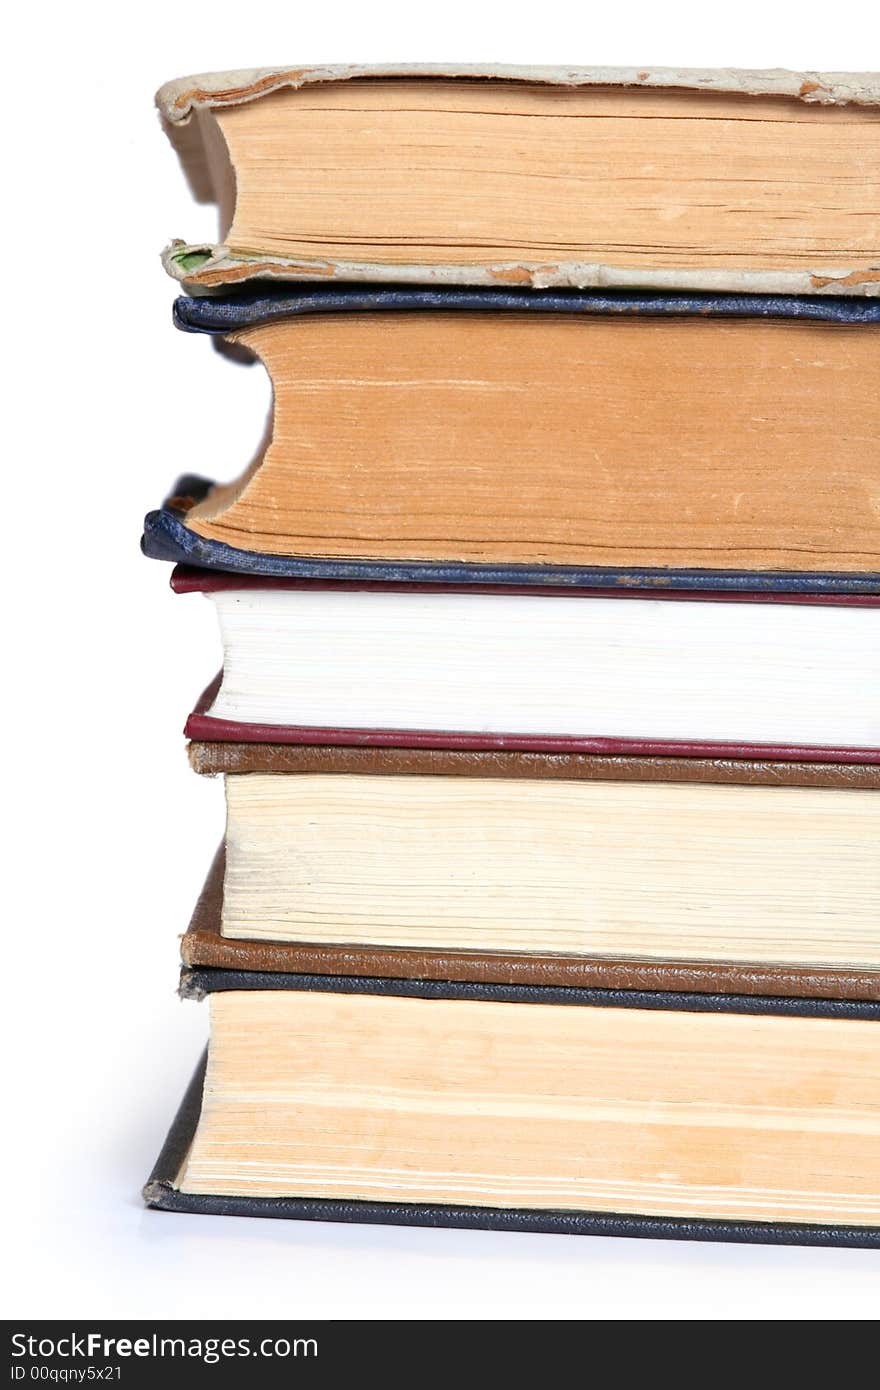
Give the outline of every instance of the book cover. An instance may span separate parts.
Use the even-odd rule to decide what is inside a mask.
[[[363,583],[451,585],[624,590],[681,590],[690,593],[738,594],[823,595],[880,596],[880,574],[814,572],[721,570],[685,568],[663,569],[614,568],[601,566],[499,565],[418,561],[377,561],[300,558],[249,550],[196,534],[186,523],[187,510],[206,497],[215,485],[210,479],[194,474],[180,475],[162,505],[145,516],[140,549],[149,558],[228,575]]]
[[[782,743],[735,742],[592,736],[588,737],[480,732],[265,724],[217,717],[210,712],[223,684],[220,671],[203,691],[185,722],[183,732],[188,739],[201,744],[328,746],[336,748],[414,750],[462,753],[489,752],[638,759],[679,759],[719,765],[748,763],[770,767],[785,764],[833,765],[843,785],[843,767],[880,767],[880,748]],[[785,779],[785,772],[773,772],[769,776]]]
[[[479,496],[451,496],[461,484],[450,479],[447,507],[478,507],[486,537],[477,545],[468,531],[427,542],[412,538],[410,456],[351,473],[349,462],[284,484],[279,497],[295,487],[284,514],[248,546],[238,544],[251,525],[249,516],[273,467],[289,475],[287,454],[270,452],[241,495],[218,506],[210,481],[189,475],[179,480],[165,505],[145,518],[143,548],[147,555],[211,569],[279,577],[370,581],[703,590],[717,592],[878,593],[880,581],[871,564],[871,529],[856,493],[826,479],[827,460],[806,462],[802,486],[816,490],[815,515],[792,517],[785,528],[769,514],[776,472],[762,463],[751,483],[742,476],[740,500],[754,489],[755,516],[742,535],[729,512],[736,498],[717,498],[700,470],[692,481],[714,538],[696,548],[691,532],[666,540],[633,540],[631,523],[613,522],[626,495],[625,469],[613,486],[606,477],[599,509],[611,528],[600,546],[586,520],[572,532],[551,516],[535,528],[530,512],[502,522],[495,514],[500,504],[486,475]],[[863,300],[727,295],[667,295],[530,291],[316,286],[299,293],[255,293],[234,298],[177,300],[176,321],[188,331],[220,335],[272,329],[277,323],[352,316],[360,332],[364,314],[403,313],[412,325],[424,313],[452,310],[459,323],[488,309],[497,323],[517,314],[516,333],[545,316],[574,315],[592,321],[669,320],[703,333],[707,319],[756,323],[774,320],[833,332],[824,349],[852,341],[833,334],[835,328],[860,334],[858,354],[843,376],[860,373],[871,343],[863,333],[880,324],[880,303]],[[590,481],[589,466],[581,479],[576,459],[554,453],[555,485],[573,506]],[[307,503],[321,511],[320,537],[287,537],[285,525],[295,528],[301,488]],[[338,494],[347,506],[365,515],[363,536],[343,538],[329,498]],[[815,532],[821,507],[830,508],[841,536],[824,564]],[[640,466],[629,485],[660,486],[651,466]],[[403,529],[393,542],[381,536],[386,511]],[[539,435],[551,452],[563,448],[546,420]],[[815,556],[790,570],[796,539]],[[398,408],[415,409],[421,392],[414,387]],[[849,444],[837,460],[837,473],[851,462]],[[638,515],[651,532],[658,530],[650,510]],[[588,563],[610,549],[618,563]],[[524,485],[533,486],[528,459],[522,459]],[[846,396],[861,419],[860,392]],[[499,526],[517,533],[504,541],[494,535]],[[312,424],[319,432],[328,427],[321,413]],[[842,449],[846,431],[842,415],[837,419]],[[615,372],[611,385],[616,394],[625,389]],[[321,450],[343,447],[335,435]],[[784,428],[803,429],[800,414]],[[851,428],[857,432],[870,426],[853,418]],[[572,563],[556,563],[559,553],[571,555]],[[450,519],[437,517],[434,526],[450,526]],[[753,568],[740,567],[755,552]]]
[[[677,995],[699,996],[713,1009],[741,1006],[744,998],[776,1000],[789,999],[791,1011],[821,1009],[830,1001],[879,1003],[880,977],[876,971],[714,963],[710,962],[614,960],[554,954],[418,949],[245,940],[221,935],[225,850],[219,847],[181,944],[187,991],[197,993],[243,977],[276,980],[276,987],[285,988],[282,976],[358,977],[387,980],[454,981],[475,986],[494,985],[514,991],[545,988],[606,990],[610,999],[625,991],[628,999],[649,993],[652,1000]]]
[[[167,1211],[290,1219],[437,1226],[569,1234],[860,1247],[880,1247],[880,1231],[874,1226],[837,1222],[738,1220],[565,1209],[422,1202],[279,1195],[236,1195],[188,1190],[185,1178],[201,1114],[205,1066],[198,1068],[143,1193],[148,1206]],[[278,1010],[285,991],[299,991],[311,995],[362,996],[371,1007],[384,1000],[397,1012],[420,1000],[430,1001],[426,1008],[437,1008],[437,1001],[470,1001],[476,1010],[515,1003],[527,1011],[560,1004],[594,1014],[590,1029],[604,1034],[597,1012],[641,1012],[636,1032],[651,1031],[650,1012],[661,1012],[664,1034],[667,1022],[688,1011],[704,1015],[721,1008],[729,1021],[719,1029],[726,1036],[739,1017],[754,1015],[775,1028],[775,1019],[785,1028],[808,1015],[807,1028],[861,1029],[880,1021],[880,1005],[728,996],[675,995],[637,991],[508,987],[429,981],[388,981],[358,977],[282,976],[245,972],[207,970],[185,973],[182,988],[185,998],[232,991],[238,1012],[247,992],[271,990],[272,1008]]]
[[[213,111],[221,113],[275,94],[300,90],[319,91],[327,84],[448,79],[453,82],[515,84],[562,92],[579,89],[652,95],[683,93],[761,99],[804,106],[869,108],[880,104],[880,82],[876,73],[829,73],[776,70],[710,70],[657,68],[596,68],[462,64],[344,65],[314,67],[284,66],[196,75],[173,80],[161,88],[156,99],[167,129],[185,162],[195,170],[211,162],[198,137],[199,120]],[[632,268],[602,261],[600,252],[592,260],[524,257],[514,260],[498,256],[481,265],[456,260],[454,251],[440,264],[410,262],[389,266],[376,259],[264,252],[234,245],[188,244],[178,241],[168,247],[163,258],[167,271],[195,293],[207,293],[259,279],[337,279],[450,284],[606,287],[646,286],[663,289],[731,289],[764,293],[842,293],[866,296],[880,292],[877,269],[857,264],[811,265],[804,269],[724,269],[703,265],[668,268],[645,254],[645,264]],[[187,127],[191,121],[198,129],[194,136]]]

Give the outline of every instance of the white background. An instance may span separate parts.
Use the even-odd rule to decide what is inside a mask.
[[[2,766],[5,1048],[3,1238],[11,1274],[2,1312],[19,1317],[225,1316],[634,1319],[834,1319],[875,1317],[880,1306],[880,1254],[861,1251],[779,1249],[176,1217],[142,1210],[138,1195],[205,1038],[204,1009],[176,1001],[177,942],[222,828],[222,787],[188,773],[180,729],[188,707],[219,661],[208,604],[170,596],[167,567],[138,556],[140,521],[184,468],[232,477],[250,456],[269,400],[262,369],[239,367],[170,325],[171,288],[157,254],[172,234],[195,241],[215,234],[214,209],[193,204],[152,106],[153,89],[173,75],[257,65],[382,60],[859,69],[880,68],[880,24],[875,3],[632,3],[612,5],[446,1],[437,6],[344,0],[311,6],[218,0],[205,7],[87,3],[10,8],[4,18],[4,427],[2,539],[4,652]]]

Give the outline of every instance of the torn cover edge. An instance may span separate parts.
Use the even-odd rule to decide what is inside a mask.
[[[880,297],[880,267],[816,267],[802,271],[720,271],[709,266],[667,270],[651,268],[627,269],[589,262],[493,262],[477,266],[452,262],[429,266],[262,255],[221,244],[187,244],[175,240],[163,254],[164,269],[195,295],[257,279],[301,280],[334,278],[357,281],[474,285],[519,285],[537,288],[647,288],[678,290],[734,290],[743,292],[805,294],[838,293]],[[535,83],[565,87],[589,86],[663,90],[688,90],[747,96],[779,96],[814,104],[880,106],[880,73],[810,73],[784,70],[595,68],[403,63],[386,65],[352,64],[291,68],[265,68],[209,73],[176,79],[164,85],[156,95],[157,106],[170,127],[186,125],[194,112],[243,104],[285,89],[357,79],[456,79]]]
[[[223,71],[181,77],[165,83],[156,94],[156,103],[164,118],[175,125],[186,122],[195,110],[242,104],[284,89],[296,90],[307,85],[356,79],[439,79],[490,80],[574,87],[592,86],[690,90],[753,96],[793,97],[814,104],[839,105],[880,105],[880,72],[799,72],[782,69],[728,69],[544,66],[491,64],[452,64],[398,63],[394,64],[339,64],[298,67],[272,67]]]
[[[188,243],[176,238],[162,251],[162,264],[167,273],[194,296],[223,292],[252,281],[344,281],[407,285],[508,287],[528,289],[587,289],[725,292],[744,294],[858,296],[880,299],[880,264],[875,267],[831,267],[808,270],[721,270],[702,267],[671,269],[615,267],[596,262],[564,261],[554,263],[517,261],[486,264],[401,264],[265,255],[240,251],[224,244]]]

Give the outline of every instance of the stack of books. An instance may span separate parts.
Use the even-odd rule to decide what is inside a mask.
[[[217,335],[266,366],[275,389],[271,427],[253,463],[231,484],[185,476],[144,528],[147,554],[176,561],[173,588],[209,598],[220,622],[224,664],[186,724],[193,769],[226,781],[227,833],[183,943],[182,995],[211,1001],[210,1046],[145,1191],[150,1205],[175,1211],[690,1238],[877,1245],[880,1237],[880,75],[347,67],[215,74],[169,83],[158,97],[169,128],[208,172],[223,219],[222,246],[172,244],[165,263],[183,285],[174,318],[187,333]]]

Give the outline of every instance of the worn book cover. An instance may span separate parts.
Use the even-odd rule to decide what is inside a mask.
[[[880,292],[880,244],[875,213],[880,75],[873,73],[414,64],[285,66],[195,75],[167,83],[156,96],[159,108],[202,200],[215,198],[222,212],[219,245],[172,243],[165,255],[166,268],[196,294],[260,279],[363,280],[409,283],[722,290],[738,292],[871,295]],[[831,210],[814,190],[837,179],[841,192]],[[515,179],[510,176],[509,148],[516,150]]]
[[[317,286],[303,291],[177,301],[176,321],[189,331],[222,336],[261,359],[275,384],[269,440],[237,481],[217,486],[185,477],[164,507],[146,517],[143,544],[148,555],[229,571],[295,577],[582,586],[699,588],[725,591],[876,593],[880,561],[870,497],[877,490],[876,462],[864,442],[880,430],[876,393],[866,391],[880,352],[880,305],[876,300],[682,294]]]

